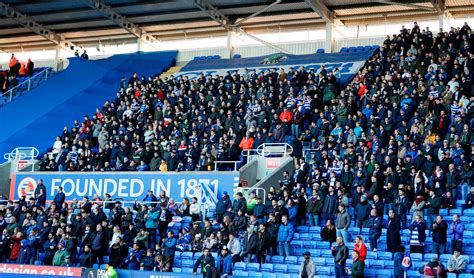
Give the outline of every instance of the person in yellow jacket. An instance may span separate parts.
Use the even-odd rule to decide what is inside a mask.
[[[107,278],[118,278],[118,275],[116,271],[111,264],[106,264],[106,271],[105,273]]]

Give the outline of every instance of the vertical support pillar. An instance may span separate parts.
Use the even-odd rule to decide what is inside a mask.
[[[143,43],[141,39],[139,38],[137,38],[137,52],[143,51],[142,50],[142,45]]]
[[[60,67],[61,57],[61,48],[59,44],[56,46],[55,57],[55,68],[56,66],[55,70],[58,71],[62,68]]]
[[[326,37],[324,47],[325,53],[332,53],[333,51],[333,46],[334,42],[333,33],[334,24],[331,22],[327,22],[326,25]]]
[[[228,31],[227,34],[227,44],[228,58],[230,59],[232,58],[234,54],[233,39],[233,35],[231,31]]]
[[[439,27],[440,31],[442,29],[444,30],[445,17],[444,13],[440,13],[438,17],[440,19],[438,19]]]

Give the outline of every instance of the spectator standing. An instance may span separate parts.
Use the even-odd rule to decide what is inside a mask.
[[[62,208],[62,206],[65,200],[65,194],[63,193],[63,189],[60,185],[58,188],[58,192],[55,196],[53,202],[54,200],[54,202],[58,208]]]
[[[341,278],[345,277],[345,271],[346,261],[348,257],[349,250],[347,246],[345,246],[344,241],[342,237],[337,237],[336,241],[338,245],[330,247],[332,248],[332,253],[335,259],[335,270],[336,278]]]
[[[382,231],[383,218],[377,215],[378,211],[374,207],[371,211],[371,215],[365,226],[366,227],[370,229],[369,232],[369,239],[370,243],[371,251],[377,251],[377,243],[379,238],[381,237]]]
[[[174,262],[175,253],[176,249],[177,241],[175,237],[174,236],[174,232],[172,231],[168,231],[167,236],[167,238],[163,239],[163,248],[164,248],[163,252],[163,256],[165,256],[168,260],[168,261],[171,265],[172,266]]]
[[[127,269],[130,270],[138,270],[140,269],[140,265],[142,261],[142,252],[139,248],[138,244],[135,243],[133,246],[133,250],[132,250],[124,261],[124,265],[126,265]]]
[[[319,218],[322,210],[323,202],[322,202],[317,190],[313,190],[313,194],[311,198],[307,201],[307,211],[309,219],[309,222],[310,226],[317,226],[319,222]]]
[[[394,255],[393,259],[394,261],[394,278],[403,278],[404,276],[404,270],[402,267],[402,262],[405,255],[405,247],[402,245],[400,245],[397,249],[395,254]]]
[[[300,265],[299,278],[314,278],[316,271],[314,262],[312,261],[310,252],[306,251],[303,253],[304,259]]]
[[[288,222],[288,216],[283,214],[282,218],[282,222],[279,228],[278,232],[278,236],[277,240],[278,244],[278,253],[282,256],[290,256],[290,242],[293,238],[294,233],[294,229],[293,225]]]
[[[152,246],[157,242],[157,238],[159,233],[157,233],[158,226],[159,212],[155,209],[155,205],[151,205],[148,207],[148,211],[144,216],[145,222],[145,226],[146,230],[149,234],[148,243],[151,247]]]
[[[232,203],[227,192],[223,192],[221,197],[218,201],[216,205],[216,214],[217,220],[218,222],[222,222],[224,214],[232,207]]]
[[[362,231],[362,228],[365,227],[365,224],[369,218],[370,214],[371,206],[368,202],[367,200],[367,196],[365,194],[360,197],[360,201],[357,205],[355,209],[356,222],[356,226]]]
[[[395,212],[392,208],[390,211],[389,209],[389,217],[387,229],[387,250],[393,253],[396,252],[396,251],[401,244],[400,226],[400,222],[396,216]]]
[[[449,234],[451,237],[451,250],[455,250],[456,249],[461,251],[462,252],[464,225],[461,221],[458,214],[454,214],[456,215],[453,215],[453,221],[450,225],[449,230]]]
[[[65,266],[66,264],[66,257],[69,255],[65,249],[65,243],[61,241],[61,242],[58,243],[58,249],[55,254],[53,260],[53,266]]]
[[[205,248],[203,251],[203,253],[196,261],[193,267],[193,274],[196,275],[197,275],[197,271],[200,266],[201,268],[201,273],[203,274],[203,278],[206,278],[206,266],[209,265],[213,267],[215,267],[215,261],[211,254],[209,249]]]
[[[420,253],[424,254],[424,245],[426,237],[426,229],[425,222],[421,219],[420,215],[416,215],[415,217],[415,221],[411,224],[409,228],[411,232],[410,241],[410,252],[413,253]]]
[[[398,192],[398,197],[396,198],[395,205],[395,210],[399,220],[400,220],[401,225],[400,229],[404,229],[408,226],[406,226],[407,215],[409,204],[408,198],[406,197],[405,190],[403,189],[399,189]]]
[[[266,255],[269,253],[271,238],[270,234],[267,231],[266,225],[262,223],[259,226],[257,234],[257,247],[256,252],[257,262],[261,264],[266,262]]]
[[[467,260],[465,256],[461,255],[461,251],[458,249],[454,249],[453,254],[453,256],[449,258],[448,265],[448,272],[451,273],[459,274],[465,272],[467,265]]]
[[[436,193],[434,189],[430,189],[429,192],[429,197],[425,205],[428,207],[427,212],[427,226],[430,230],[431,232],[433,229],[433,224],[439,214],[439,210],[442,202],[441,197],[439,197]]]
[[[351,217],[344,206],[340,205],[338,207],[339,212],[336,216],[336,224],[335,222],[336,230],[336,236],[338,237],[342,237],[344,241],[344,243],[348,242],[348,229],[350,225],[351,221]]]
[[[448,226],[446,222],[441,215],[438,215],[435,221],[432,225],[432,232],[433,230],[432,238],[433,242],[432,247],[432,253],[437,254],[439,258],[442,253],[443,255],[446,249],[447,237],[447,232]]]
[[[365,262],[365,261],[367,254],[367,248],[365,244],[364,245],[363,237],[359,235],[355,237],[357,238],[356,239],[355,243],[354,248],[353,250],[358,252],[358,257],[361,261]]]
[[[43,183],[43,179],[39,179],[37,183],[37,185],[34,192],[34,198],[37,199],[38,199],[41,193],[41,190],[43,190],[42,194],[44,194],[46,196],[47,191],[45,185]]]
[[[364,261],[360,259],[358,250],[357,252],[355,249],[352,253],[352,257],[353,261],[352,268],[349,270],[348,268],[348,274],[352,275],[351,276],[351,278],[364,278],[364,270],[365,266],[364,265]]]
[[[232,257],[229,253],[229,251],[226,246],[224,246],[217,257],[217,266],[216,266],[223,277],[227,277],[232,275],[232,270],[233,266]]]

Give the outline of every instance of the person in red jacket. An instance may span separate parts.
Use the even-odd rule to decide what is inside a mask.
[[[366,93],[367,87],[365,84],[361,83],[358,90],[358,94],[361,99]]]
[[[22,232],[16,231],[16,232],[11,238],[11,239],[13,242],[13,246],[11,250],[10,256],[10,260],[15,261],[16,261],[19,255],[21,246],[21,241],[26,238],[25,237]]]
[[[356,236],[356,242],[353,250],[359,252],[359,260],[363,262],[365,261],[367,254],[367,248],[363,241],[363,237],[361,236]]]
[[[252,149],[254,141],[255,140],[251,137],[250,136],[250,135],[247,131],[246,135],[247,136],[243,138],[239,145],[239,147],[243,150],[248,150]]]
[[[288,110],[289,109],[285,107],[283,111],[280,115],[279,118],[282,123],[290,123],[292,119],[292,113]]]

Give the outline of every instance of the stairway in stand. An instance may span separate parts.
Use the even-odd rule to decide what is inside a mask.
[[[168,78],[172,75],[175,75],[177,73],[181,70],[182,66],[174,66],[169,69],[169,70],[165,72],[160,75],[160,79],[165,80],[163,79]]]

